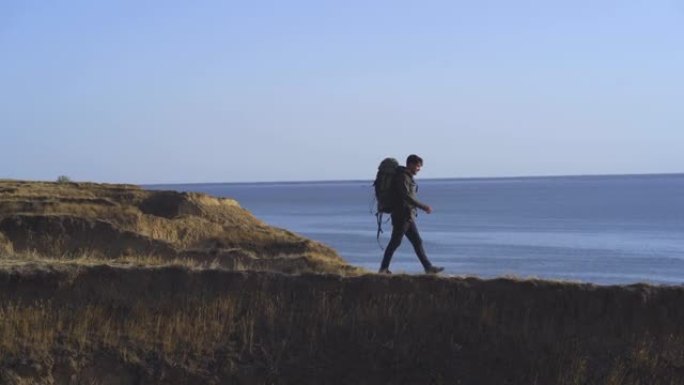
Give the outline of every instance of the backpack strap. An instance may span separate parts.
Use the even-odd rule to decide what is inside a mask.
[[[383,214],[382,212],[378,212],[374,215],[376,215],[377,223],[377,241],[380,248],[380,249],[384,251],[384,248],[380,242],[379,238],[381,233],[384,233],[383,229],[382,231]]]

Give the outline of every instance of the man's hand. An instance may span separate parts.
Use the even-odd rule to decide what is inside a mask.
[[[424,210],[427,214],[431,214],[432,213],[432,209],[431,206],[427,205],[426,204],[424,208],[423,206],[423,212]]]

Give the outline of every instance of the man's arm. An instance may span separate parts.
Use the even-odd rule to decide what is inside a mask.
[[[428,214],[432,212],[432,208],[428,205],[421,202],[417,200],[417,198],[411,189],[411,179],[405,174],[401,176],[402,180],[399,186],[400,194],[403,201],[406,202],[409,207],[416,207],[424,211]]]

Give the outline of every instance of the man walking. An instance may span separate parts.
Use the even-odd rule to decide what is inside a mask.
[[[391,274],[388,268],[392,257],[395,251],[400,245],[405,234],[412,244],[418,258],[423,266],[426,273],[437,274],[445,268],[433,266],[426,255],[421,238],[416,225],[417,209],[421,209],[429,215],[433,208],[417,200],[417,186],[413,177],[422,169],[423,161],[418,155],[409,155],[406,161],[406,167],[399,166],[392,181],[393,197],[391,218],[393,229],[390,241],[385,251],[379,272],[385,274]]]

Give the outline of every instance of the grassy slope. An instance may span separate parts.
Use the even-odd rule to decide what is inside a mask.
[[[681,384],[684,380],[684,315],[682,287],[610,287],[534,281],[460,279],[423,276],[393,276],[284,275],[278,273],[191,269],[187,267],[127,268],[120,266],[40,265],[5,266],[0,272],[0,367],[4,368],[0,383],[44,383],[50,380],[66,384],[72,376],[82,384],[94,379],[111,383],[291,383],[372,384],[396,383],[429,384]]]
[[[28,254],[50,259],[64,257],[70,258],[86,255],[90,258],[113,259],[131,258],[186,259],[199,263],[218,265],[230,269],[270,270],[286,272],[330,272],[353,273],[358,270],[346,264],[333,249],[285,230],[268,226],[240,207],[236,201],[197,193],[180,193],[172,191],[147,191],[134,186],[85,183],[65,183],[0,181],[0,251]]]
[[[361,275],[330,248],[259,221],[233,201],[204,195],[145,191],[134,186],[0,181],[0,384],[131,384],[262,383],[397,384],[684,384],[684,287],[601,287],[556,282]]]

